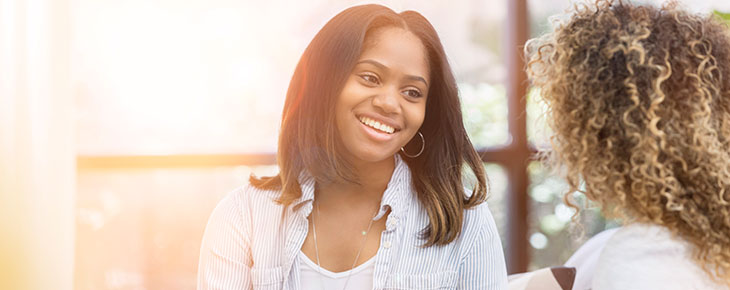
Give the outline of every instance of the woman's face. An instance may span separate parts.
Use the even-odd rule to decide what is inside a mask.
[[[362,52],[337,101],[335,115],[337,128],[347,152],[344,152],[351,162],[376,162],[385,160],[391,157],[417,133],[424,119],[429,87],[429,68],[425,48],[420,40],[412,33],[400,28],[388,27],[379,29],[370,34],[366,40]]]

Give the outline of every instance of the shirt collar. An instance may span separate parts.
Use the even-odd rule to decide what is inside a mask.
[[[390,208],[392,214],[396,216],[403,216],[408,210],[415,197],[414,191],[412,185],[412,179],[411,172],[407,164],[404,162],[399,154],[395,154],[395,168],[381,200],[379,211],[373,220],[378,220],[384,216]],[[292,203],[292,208],[296,211],[300,211],[304,216],[308,216],[311,212],[312,208],[312,202],[314,198],[315,180],[311,174],[304,169],[299,175],[298,180],[302,193],[301,197],[296,200]]]
[[[404,162],[399,154],[395,154],[395,167],[393,173],[382,198],[379,211],[375,218],[377,220],[383,217],[387,212],[389,207],[391,211],[395,216],[404,216],[404,215],[410,207],[412,200],[415,196],[412,185],[411,172],[407,164]]]
[[[302,170],[298,178],[298,182],[301,190],[301,196],[296,200],[292,203],[292,208],[296,211],[300,211],[304,216],[308,216],[312,210],[312,202],[314,197],[315,181],[314,177],[306,170]]]

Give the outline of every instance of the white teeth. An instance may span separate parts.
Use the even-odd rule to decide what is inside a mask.
[[[395,129],[393,127],[383,124],[380,123],[376,121],[366,117],[360,117],[360,119],[359,119],[362,123],[367,125],[373,128],[390,134],[394,133]]]

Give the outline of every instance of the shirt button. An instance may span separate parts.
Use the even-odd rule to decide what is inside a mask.
[[[391,243],[388,241],[386,241],[383,245],[384,248],[389,249],[391,247]]]

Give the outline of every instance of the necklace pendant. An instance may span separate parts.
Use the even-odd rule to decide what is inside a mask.
[[[367,235],[367,231],[362,231],[362,235],[364,236]]]

